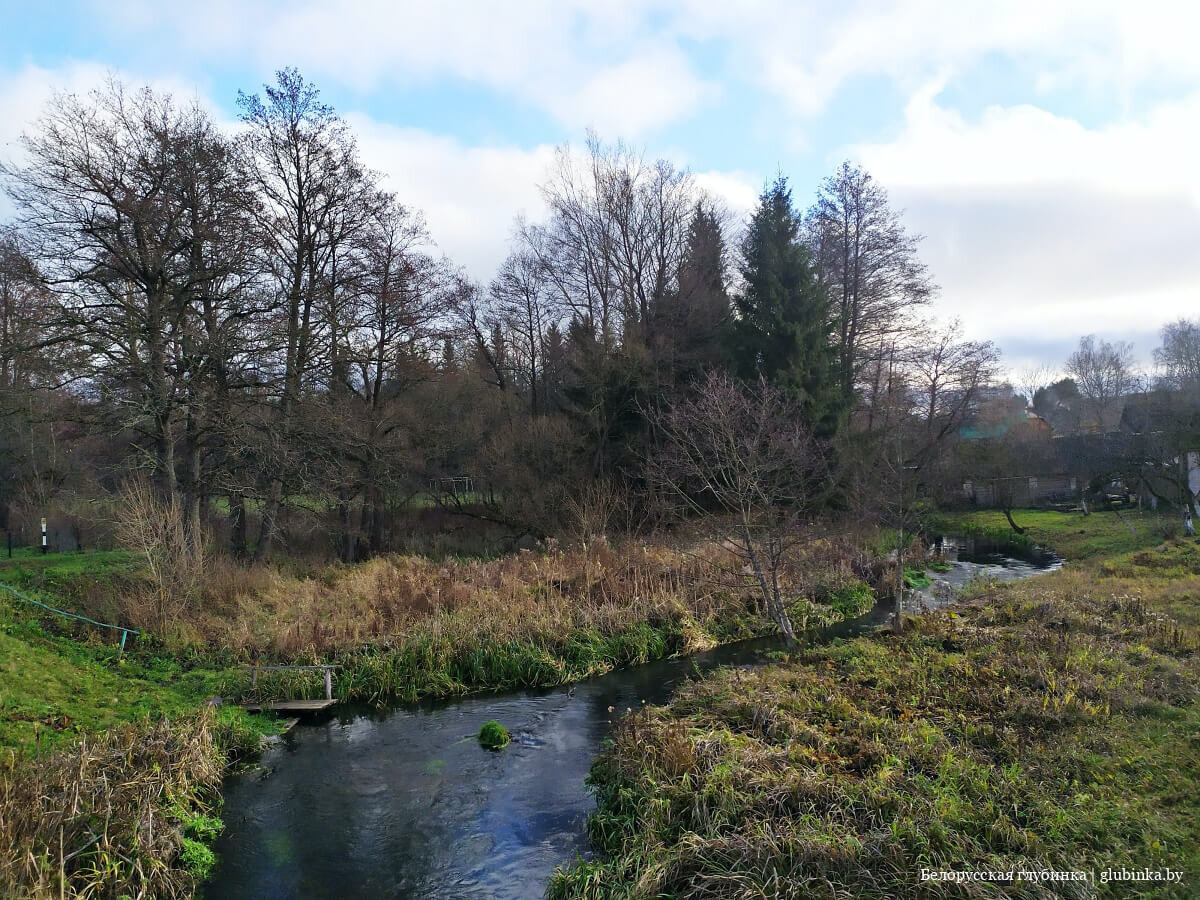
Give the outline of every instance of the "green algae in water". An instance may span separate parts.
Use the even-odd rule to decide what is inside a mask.
[[[506,728],[497,721],[491,720],[481,726],[478,736],[479,743],[486,749],[493,750],[500,750],[510,742],[510,736]]]

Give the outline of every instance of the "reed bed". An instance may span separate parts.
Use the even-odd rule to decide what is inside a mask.
[[[721,548],[681,549],[658,544],[596,544],[589,547],[527,552],[500,559],[439,561],[414,556],[389,556],[304,579],[278,578],[273,584],[213,604],[191,624],[204,641],[262,660],[339,662],[338,697],[382,703],[461,694],[477,690],[556,685],[620,667],[763,634],[773,627],[759,608],[749,578]],[[855,558],[826,541],[813,544],[790,560],[783,577],[793,596],[792,610],[798,626],[819,624],[844,613],[828,609],[833,597],[850,596],[841,588],[857,585],[859,601],[873,596],[855,574]],[[283,674],[260,681],[260,693],[314,697],[320,686],[316,678]],[[231,694],[245,692],[245,679],[229,688]],[[866,556],[857,565],[870,568]]]
[[[189,898],[214,861],[206,844],[221,826],[208,815],[216,801],[227,757],[213,713],[203,712],[187,719],[115,728],[101,735],[84,737],[76,746],[30,759],[10,753],[0,760],[0,842],[6,850],[0,857],[0,896],[7,898],[98,897]]]

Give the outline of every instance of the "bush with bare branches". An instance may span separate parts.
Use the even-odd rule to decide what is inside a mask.
[[[130,480],[122,489],[116,511],[116,535],[120,544],[136,553],[145,563],[149,588],[144,596],[128,598],[126,602],[134,607],[125,611],[136,621],[150,621],[156,630],[163,632],[183,609],[199,595],[206,570],[207,544],[203,534],[187,527],[178,495],[163,496],[146,480]]]
[[[714,537],[741,561],[743,570],[752,579],[764,607],[790,646],[796,641],[779,575],[786,553],[809,536],[805,521],[828,490],[828,467],[823,449],[803,420],[801,407],[789,395],[764,381],[746,386],[724,373],[713,372],[694,395],[659,414],[655,423],[664,440],[661,450],[646,461],[650,480],[663,494],[675,500],[678,511],[686,515],[712,516],[723,526]]]

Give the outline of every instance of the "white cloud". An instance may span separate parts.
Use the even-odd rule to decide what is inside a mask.
[[[282,65],[295,65],[317,82],[334,79],[359,91],[420,85],[436,79],[457,79],[483,85],[549,113],[571,128],[592,125],[631,137],[667,126],[687,116],[718,92],[715,85],[699,77],[670,34],[657,33],[646,25],[646,12],[633,3],[593,4],[584,0],[533,0],[521,3],[484,3],[456,0],[433,4],[374,0],[350,3],[304,2],[247,3],[213,0],[199,17],[190,7],[137,0],[124,0],[105,20],[126,39],[131,32],[156,39],[139,53],[170,46],[172,55],[249,60],[266,73]]]
[[[744,221],[756,205],[763,186],[762,179],[750,173],[739,171],[711,171],[694,172],[695,183],[703,190],[724,203],[729,213],[735,221]]]
[[[390,126],[357,114],[348,116],[367,164],[386,175],[385,185],[407,204],[424,212],[433,239],[450,258],[478,280],[489,280],[510,249],[515,217],[522,216],[532,221],[544,220],[548,212],[540,192],[554,157],[554,148],[544,144],[528,150],[513,146],[467,146],[453,139],[419,130]],[[734,218],[744,217],[756,201],[760,185],[747,173],[714,171],[695,172],[697,185],[725,203]]]
[[[794,114],[807,117],[822,112],[847,80],[863,76],[887,76],[905,91],[938,71],[964,68],[990,55],[1003,55],[1044,90],[1074,86],[1089,92],[1108,90],[1125,99],[1137,86],[1192,83],[1200,76],[1200,56],[1194,47],[1200,30],[1200,5],[1184,0],[1145,0],[1136,4],[1121,0],[958,0],[954,3],[943,0],[836,0],[789,4],[750,0],[736,4],[699,0],[683,0],[673,6],[672,30],[680,35],[727,42],[742,76],[773,91]]]
[[[1147,333],[1169,319],[1196,313],[1200,300],[1200,176],[1193,162],[1200,154],[1200,94],[1155,108],[1139,118],[1093,129],[1029,105],[989,109],[977,120],[969,120],[937,104],[937,84],[918,91],[907,106],[904,129],[891,141],[854,146],[850,151],[890,192],[895,203],[906,208],[906,223],[927,236],[922,253],[943,287],[939,310],[961,316],[972,335],[1021,342],[1047,335]],[[1139,349],[1148,358],[1150,346]]]
[[[696,78],[683,54],[675,50],[650,50],[616,65],[599,70],[578,89],[553,100],[553,108],[561,120],[576,126],[593,127],[601,134],[630,135],[640,134],[695,112],[704,101],[718,93],[717,88]]]
[[[478,280],[489,279],[508,251],[515,216],[523,214],[536,221],[546,213],[538,188],[553,157],[553,147],[539,146],[528,151],[514,146],[468,147],[451,138],[380,123],[360,115],[349,115],[366,164],[386,175],[384,184],[406,204],[423,211],[432,236],[441,250]]]
[[[56,89],[70,92],[83,93],[102,84],[107,72],[104,67],[88,63],[77,63],[54,71],[30,64],[12,73],[0,73],[0,153],[7,160],[20,155],[20,136],[29,130]]]
[[[21,141],[22,135],[33,130],[46,105],[57,92],[83,96],[104,85],[111,76],[134,88],[148,84],[157,90],[171,93],[181,102],[197,102],[212,114],[215,121],[221,121],[217,108],[196,84],[180,78],[160,76],[149,78],[92,62],[72,61],[55,68],[49,68],[28,64],[19,69],[6,72],[0,69],[0,160],[7,164],[20,164],[25,154]],[[0,220],[8,218],[14,212],[6,192],[0,189]]]

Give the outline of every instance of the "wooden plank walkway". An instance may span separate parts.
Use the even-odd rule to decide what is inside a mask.
[[[308,700],[298,699],[296,700],[283,700],[254,702],[243,704],[246,710],[252,712],[272,711],[279,712],[312,712],[324,710],[334,705],[337,701],[333,699],[326,699]]]
[[[329,708],[337,702],[332,693],[332,671],[340,667],[329,665],[297,666],[255,666],[242,667],[252,671],[252,690],[257,690],[259,670],[277,671],[286,670],[319,670],[323,673],[325,693],[324,699],[290,699],[251,701],[243,703],[243,707],[249,712],[260,712],[267,711],[291,713],[316,712]]]

